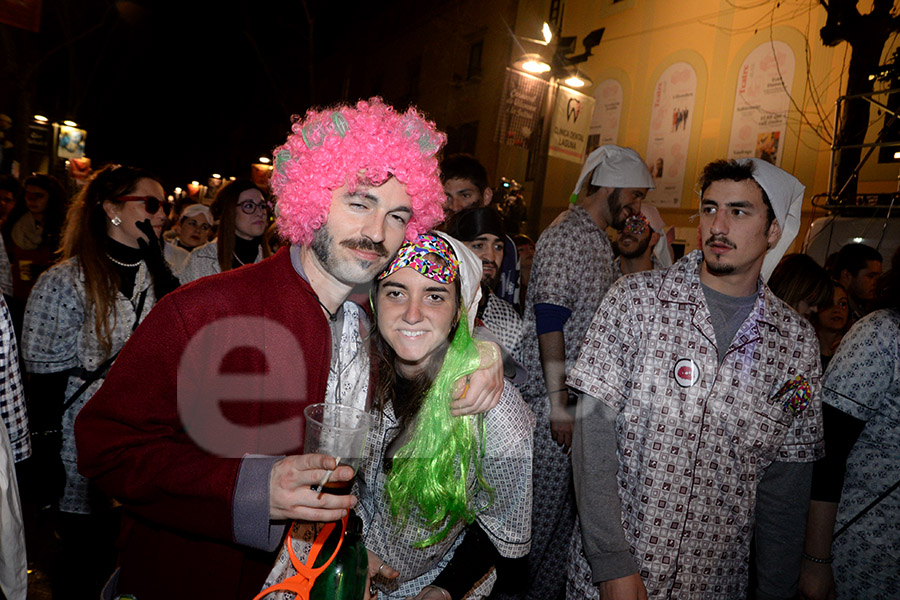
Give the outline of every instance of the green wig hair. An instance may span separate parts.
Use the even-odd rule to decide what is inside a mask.
[[[482,415],[454,417],[450,410],[453,386],[457,381],[478,369],[482,359],[477,344],[471,337],[463,306],[458,326],[446,352],[442,366],[426,394],[417,416],[410,439],[394,456],[393,468],[387,477],[386,493],[393,513],[403,526],[415,509],[427,527],[436,531],[426,539],[415,543],[414,547],[423,548],[441,541],[460,520],[471,524],[477,513],[469,507],[477,490],[484,489],[493,500],[493,491],[483,478],[481,463],[484,432]],[[475,473],[476,487],[471,493],[467,489],[467,482],[472,468]]]

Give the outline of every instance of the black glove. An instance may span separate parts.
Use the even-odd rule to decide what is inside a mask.
[[[156,300],[160,300],[164,295],[179,287],[180,283],[172,273],[163,255],[162,240],[156,236],[149,219],[135,223],[137,227],[148,239],[138,238],[139,247],[144,261],[147,265],[152,278]]]

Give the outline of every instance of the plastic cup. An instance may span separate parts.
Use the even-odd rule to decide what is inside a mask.
[[[365,412],[352,407],[328,403],[311,404],[304,409],[306,423],[304,449],[304,454],[325,454],[336,458],[339,465],[347,465],[357,470],[365,448],[367,433],[373,422],[372,416]],[[335,482],[325,481],[322,488],[329,493],[349,493],[350,482]]]

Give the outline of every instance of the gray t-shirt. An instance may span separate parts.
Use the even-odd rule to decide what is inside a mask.
[[[702,288],[710,313],[713,326],[715,331],[718,361],[721,364],[734,337],[742,324],[748,316],[758,297],[758,291],[754,291],[752,295],[740,297],[733,297],[714,290],[706,285],[701,283]]]

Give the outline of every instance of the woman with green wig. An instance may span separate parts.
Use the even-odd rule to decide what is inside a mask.
[[[496,580],[495,567],[500,558],[524,557],[531,547],[531,475],[534,416],[512,384],[507,380],[498,405],[486,413],[460,417],[450,415],[452,387],[492,358],[473,337],[482,271],[481,261],[460,242],[442,233],[424,234],[402,246],[397,255],[377,279],[371,298],[375,319],[370,350],[376,383],[372,410],[376,417],[355,479],[356,513],[361,518],[369,562],[368,598],[384,599],[448,600],[488,597]],[[319,528],[294,524],[290,545],[297,559],[306,562]],[[284,547],[265,585],[279,585],[297,573]],[[266,599],[282,600],[294,597],[292,592],[278,592]]]
[[[370,552],[371,587],[383,598],[451,599],[487,597],[495,582],[494,567],[499,557],[514,558],[526,555],[530,546],[532,427],[535,418],[508,381],[498,406],[484,414],[467,417],[452,417],[449,409],[452,383],[480,366],[478,343],[472,338],[482,270],[480,260],[461,243],[445,235],[424,234],[401,248],[396,258],[379,277],[372,297],[376,323],[372,336],[373,367],[377,369],[376,407],[380,416],[368,436],[366,455],[357,475],[360,503],[356,509],[363,521],[366,546]]]

